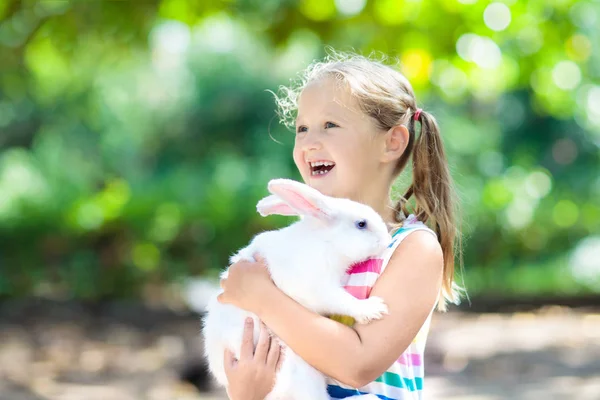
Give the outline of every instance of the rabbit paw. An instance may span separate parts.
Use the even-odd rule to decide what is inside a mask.
[[[384,302],[382,298],[374,296],[360,301],[359,308],[355,309],[352,316],[358,322],[356,323],[365,324],[373,320],[381,319],[383,315],[388,314],[388,307]]]

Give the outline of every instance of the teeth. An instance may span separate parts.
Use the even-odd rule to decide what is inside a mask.
[[[327,161],[323,161],[309,162],[307,161],[311,168],[311,174],[312,176],[323,175],[327,174],[330,170],[323,170],[315,171],[314,168],[322,166],[331,167],[335,166],[335,163]]]
[[[319,161],[317,162],[310,162],[308,163],[312,166],[310,167],[325,166],[332,166],[335,164],[331,162],[325,162]]]

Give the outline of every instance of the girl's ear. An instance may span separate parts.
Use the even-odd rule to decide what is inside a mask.
[[[292,180],[284,179],[274,179],[269,182],[268,187],[269,191],[280,198],[288,204],[290,208],[294,210],[299,214],[325,220],[331,219],[333,209],[329,206],[327,197],[322,194],[318,191],[304,184]]]
[[[410,136],[407,127],[403,125],[396,125],[388,130],[384,136],[384,151],[382,155],[382,161],[387,162],[395,162],[402,156],[408,145]]]
[[[260,200],[257,204],[257,210],[263,217],[271,215],[296,216],[300,214],[293,209],[277,195],[270,195]]]

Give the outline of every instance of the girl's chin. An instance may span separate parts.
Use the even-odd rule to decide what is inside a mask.
[[[318,190],[318,191],[327,196],[335,197],[333,181],[326,179],[321,178],[319,179],[312,179],[308,180],[307,184],[311,187]]]

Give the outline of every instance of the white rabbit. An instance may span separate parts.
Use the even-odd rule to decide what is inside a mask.
[[[262,216],[273,214],[284,215],[299,215],[301,219],[288,227],[258,234],[249,245],[230,258],[230,262],[234,263],[241,259],[253,260],[253,254],[257,252],[266,259],[271,277],[279,289],[308,309],[324,315],[338,314],[351,316],[359,323],[366,323],[387,314],[387,307],[381,298],[373,297],[361,300],[354,297],[343,288],[341,281],[346,271],[354,264],[376,256],[383,252],[391,239],[386,226],[381,217],[371,207],[346,199],[329,197],[302,183],[285,179],[277,179],[269,181],[268,190],[273,194],[261,200],[257,205],[257,209]],[[209,303],[204,320],[203,334],[209,369],[221,385],[226,386],[227,382],[223,363],[225,347],[229,349],[239,358],[245,317],[254,318],[254,341],[256,346],[259,332],[259,321],[255,315],[233,306],[219,303],[215,296]],[[290,399],[296,400],[328,400],[325,377],[284,345],[284,358],[273,389],[266,400]],[[226,270],[221,277],[228,276]]]

